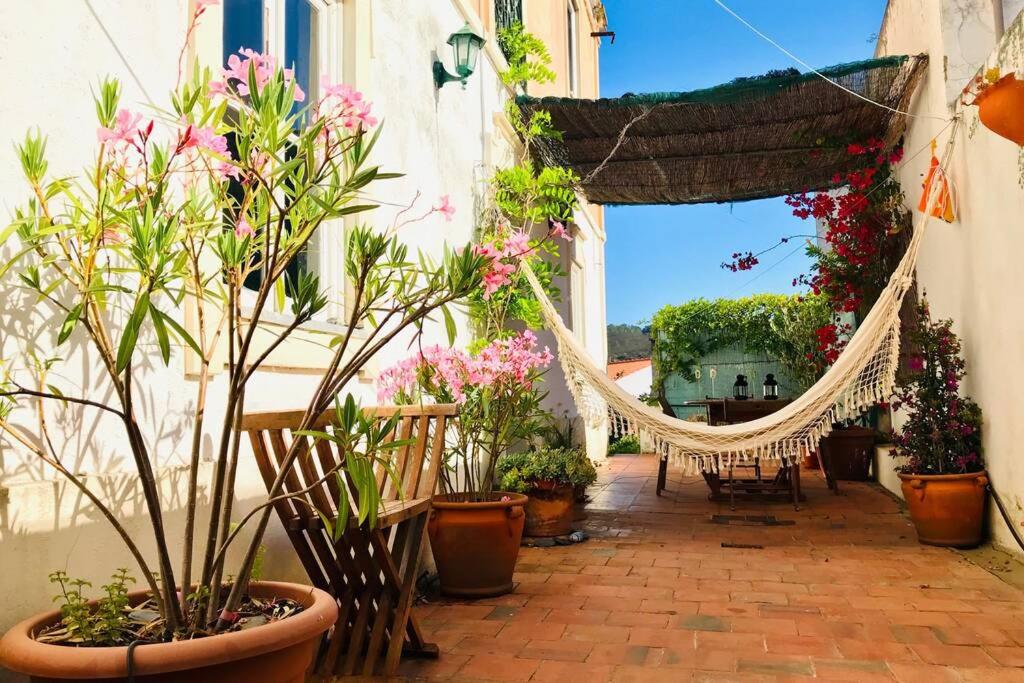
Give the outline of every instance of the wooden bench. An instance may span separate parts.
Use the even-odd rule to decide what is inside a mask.
[[[303,439],[299,458],[286,474],[284,492],[295,496],[276,502],[274,506],[313,585],[331,593],[339,602],[339,616],[318,662],[317,673],[323,676],[393,676],[403,653],[413,656],[436,657],[439,649],[425,640],[411,611],[425,530],[444,454],[446,421],[457,413],[454,405],[372,407],[365,410],[383,422],[399,412],[401,418],[389,440],[412,441],[389,452],[397,483],[381,464],[374,465],[382,501],[376,527],[357,526],[354,514],[337,543],[316,511],[337,522],[340,484],[337,476],[324,476],[340,464],[344,456],[332,442],[294,434],[302,423],[303,411],[263,412],[244,415],[241,428],[248,433],[262,477],[269,491],[294,439]],[[330,430],[336,413],[331,409],[319,417],[313,429]],[[349,484],[349,499],[355,503],[355,489]]]

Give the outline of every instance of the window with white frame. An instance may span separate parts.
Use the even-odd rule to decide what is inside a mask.
[[[567,47],[568,53],[567,62],[569,93],[569,97],[579,97],[579,46],[578,33],[579,29],[578,18],[579,11],[575,0],[567,0]]]
[[[333,82],[340,80],[341,68],[340,22],[341,9],[339,0],[223,0],[223,62],[243,47],[273,54],[281,65],[293,69],[296,84],[306,93],[305,103],[317,100],[322,77]],[[302,253],[298,255],[288,269],[289,277],[294,278],[304,272],[316,273],[332,301],[318,317],[323,322],[341,321],[345,284],[343,268],[344,229],[342,220],[336,219],[324,223]],[[258,288],[262,273],[254,273],[246,283],[248,289]]]

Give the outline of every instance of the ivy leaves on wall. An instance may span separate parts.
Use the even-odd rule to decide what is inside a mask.
[[[651,332],[654,344],[655,387],[659,386],[668,375],[677,373],[690,382],[697,380],[694,371],[702,357],[731,346],[739,346],[749,353],[764,354],[777,359],[795,379],[805,386],[812,384],[823,369],[814,361],[818,350],[814,331],[829,322],[831,314],[827,301],[821,296],[794,296],[761,294],[741,299],[696,299],[680,305],[667,306],[658,311],[652,319]]]

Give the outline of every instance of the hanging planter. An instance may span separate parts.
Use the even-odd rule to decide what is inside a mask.
[[[1017,79],[1015,73],[1010,73],[1000,78],[996,69],[991,69],[979,80],[974,81],[976,88],[974,100],[970,103],[979,107],[979,119],[988,128],[995,133],[1014,142],[1020,146],[1024,146],[1024,81]]]

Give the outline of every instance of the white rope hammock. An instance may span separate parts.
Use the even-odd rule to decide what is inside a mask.
[[[900,338],[900,311],[905,294],[912,285],[916,261],[926,226],[939,199],[941,183],[932,183],[927,210],[913,232],[906,251],[874,305],[836,361],[816,383],[795,400],[768,416],[740,424],[716,426],[676,419],[635,399],[608,377],[604,368],[596,365],[565,324],[526,261],[522,271],[540,302],[545,322],[557,340],[559,358],[570,391],[581,414],[597,427],[609,416],[613,433],[641,435],[651,438],[658,453],[689,472],[725,470],[735,462],[747,462],[756,457],[790,463],[797,461],[831,431],[832,424],[858,415],[892,394],[899,360]],[[957,126],[956,125],[944,152],[943,167],[949,158]]]

